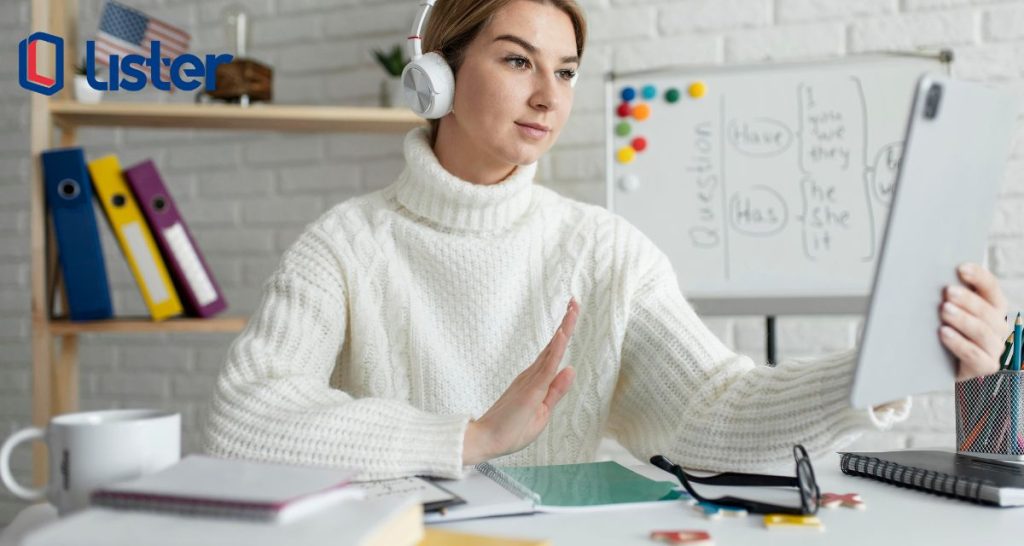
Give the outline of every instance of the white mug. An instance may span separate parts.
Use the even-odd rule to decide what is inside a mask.
[[[54,417],[46,428],[31,427],[18,431],[7,439],[0,448],[0,481],[17,497],[31,501],[49,500],[62,515],[87,507],[92,490],[100,486],[133,478],[161,470],[177,462],[180,458],[181,419],[178,413],[160,410],[129,409],[95,411],[64,414]],[[36,489],[24,487],[15,481],[10,469],[10,454],[17,445],[32,440],[43,440],[47,446],[49,464],[48,483],[46,487]]]

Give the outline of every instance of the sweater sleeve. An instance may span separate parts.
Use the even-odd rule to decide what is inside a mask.
[[[205,450],[213,455],[305,465],[351,467],[361,469],[360,479],[374,479],[421,474],[455,478],[462,475],[462,443],[469,416],[438,415],[422,411],[403,401],[378,398],[357,399],[329,385],[346,333],[346,294],[343,265],[326,232],[314,225],[285,253],[278,269],[265,284],[261,304],[240,336],[233,343],[217,383],[204,435]]]
[[[665,454],[682,466],[715,471],[756,471],[792,462],[792,446],[800,442],[815,459],[851,441],[868,429],[886,429],[909,416],[910,398],[867,410],[850,409],[848,401],[855,363],[855,350],[815,359],[782,361],[776,368],[756,364],[748,357],[733,353],[706,327],[680,292],[674,271],[665,255],[650,244],[650,267],[638,282],[635,294],[629,299],[627,324],[623,342],[621,367],[609,419],[609,431],[637,457],[645,461],[655,454]]]

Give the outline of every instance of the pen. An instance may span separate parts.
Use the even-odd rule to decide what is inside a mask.
[[[1018,312],[1015,322],[1013,335],[1014,339],[1013,344],[1014,346],[1013,351],[1012,370],[1017,371],[1021,370],[1021,352],[1022,330],[1022,321],[1020,312]]]
[[[1008,369],[1010,362],[1007,357],[1010,356],[1013,346],[1013,341],[1014,333],[1011,331],[1007,337],[1004,344],[1004,350],[999,358],[1000,370]]]
[[[1017,440],[1019,431],[1019,421],[1021,408],[1020,399],[1020,373],[1015,373],[1012,378],[1011,389],[1011,405],[1010,409],[1011,423],[1011,438]],[[1014,326],[1014,332],[1013,353],[1011,369],[1016,372],[1020,372],[1021,366],[1022,321],[1020,312],[1018,312]],[[1015,447],[1015,451],[1019,451],[1019,442]]]

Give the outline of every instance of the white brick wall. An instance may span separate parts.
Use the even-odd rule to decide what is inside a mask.
[[[541,181],[572,197],[600,204],[604,196],[604,71],[641,69],[680,63],[741,63],[814,57],[832,57],[883,49],[954,48],[957,77],[1024,86],[1024,0],[582,0],[592,29],[572,116],[555,149],[540,162]],[[261,285],[305,225],[336,202],[389,183],[402,170],[401,135],[287,134],[198,130],[114,129],[96,128],[79,131],[91,157],[117,152],[125,166],[152,157],[165,175],[230,302],[232,313],[250,313],[259,302]],[[374,63],[370,49],[401,42],[415,13],[415,3],[404,0],[242,0],[253,19],[252,55],[275,67],[275,100],[284,103],[375,105],[383,72]],[[198,426],[232,335],[83,335],[81,339],[81,397],[83,409],[158,405],[183,412],[186,450],[198,448]],[[29,275],[28,264],[28,95],[15,84],[16,66],[0,62],[0,436],[28,424],[30,417]],[[992,222],[990,261],[1015,309],[1024,307],[1024,139],[1022,129],[1006,172],[1002,199]],[[912,419],[892,432],[867,434],[856,446],[881,449],[952,444],[953,408],[949,392],[916,398]],[[860,325],[859,317],[782,317],[778,323],[778,346],[782,359],[850,348]],[[194,35],[194,50],[205,53],[225,50],[222,13],[237,0],[128,0],[131,4],[188,25]],[[763,318],[754,317],[710,317],[705,322],[727,344],[760,360],[764,356]],[[104,239],[118,312],[144,312],[144,307],[122,257],[108,233]],[[29,0],[3,0],[0,13],[0,44],[9,53],[28,31]],[[80,0],[80,41],[92,37],[103,0]],[[119,97],[134,101],[190,101],[191,95],[146,93]],[[0,526],[24,505],[0,492]],[[15,468],[23,481],[29,475],[29,449],[15,455]],[[610,457],[623,455],[610,441],[603,452]]]

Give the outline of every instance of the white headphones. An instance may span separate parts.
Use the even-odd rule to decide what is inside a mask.
[[[452,110],[455,84],[451,67],[439,53],[433,51],[423,55],[421,45],[421,33],[428,12],[437,0],[422,0],[420,12],[414,21],[407,43],[410,59],[404,68],[401,76],[407,105],[419,116],[428,119],[441,118]],[[574,87],[579,75],[578,70],[570,80],[570,86]]]

